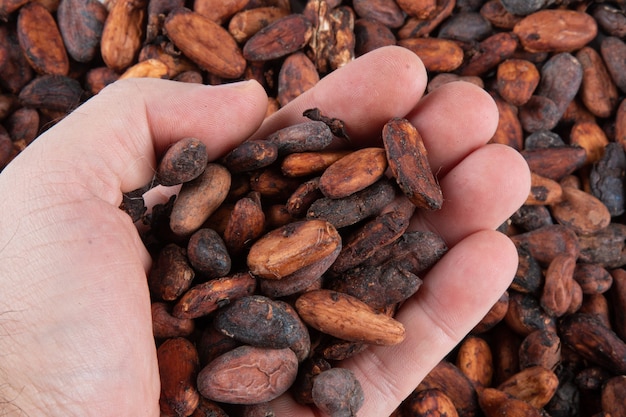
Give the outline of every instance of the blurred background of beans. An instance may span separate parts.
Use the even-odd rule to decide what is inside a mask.
[[[244,79],[257,79],[269,93],[268,116],[314,85],[321,78],[359,56],[382,46],[396,44],[414,51],[424,61],[429,75],[428,93],[447,82],[461,79],[477,84],[494,96],[501,117],[492,141],[514,147],[526,158],[533,174],[529,199],[500,229],[512,238],[519,250],[520,265],[511,287],[478,326],[416,389],[394,415],[400,417],[429,415],[492,416],[626,416],[626,225],[624,221],[624,174],[626,170],[626,5],[624,1],[525,0],[318,0],[302,1],[272,0],[0,0],[0,168],[5,166],[36,137],[105,86],[123,77],[153,77],[215,85]],[[205,37],[224,41],[200,58],[183,52],[204,40],[179,29],[190,21],[207,30]],[[287,48],[276,48],[278,38],[289,41]],[[118,40],[119,28],[130,41]]]

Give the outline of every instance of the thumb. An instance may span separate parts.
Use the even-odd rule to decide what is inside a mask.
[[[210,159],[215,159],[252,134],[260,125],[264,118],[267,106],[267,97],[262,87],[256,81],[250,81],[214,86],[182,83],[166,80],[144,78],[123,80],[112,84],[78,108],[28,147],[15,162],[22,158],[34,158],[29,161],[32,167],[38,156],[43,164],[52,156],[57,170],[60,166],[71,167],[70,174],[92,193],[110,203],[117,205],[121,202],[121,193],[141,187],[148,183],[153,176],[157,158],[172,143],[185,137],[196,137],[206,144]]]

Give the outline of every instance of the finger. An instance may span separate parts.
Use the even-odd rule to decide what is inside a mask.
[[[405,48],[392,46],[377,49],[356,59],[345,66],[332,72],[320,80],[314,88],[306,91],[266,120],[260,130],[255,134],[255,138],[261,139],[277,129],[307,120],[302,115],[304,110],[316,107],[327,116],[342,119],[345,123],[349,135],[353,141],[376,140],[380,134],[383,124],[393,117],[402,117],[413,109],[422,96],[427,82],[426,72],[422,63],[416,55]]]
[[[119,204],[121,191],[129,191],[147,184],[154,174],[156,157],[171,143],[185,137],[196,137],[204,142],[212,159],[221,155],[254,132],[264,119],[267,103],[267,98],[261,86],[256,81],[215,86],[180,83],[166,80],[150,79],[130,79],[112,84],[79,108],[38,140],[44,146],[54,146],[54,151],[48,150],[57,157],[57,163],[69,163],[78,178],[92,179],[86,185],[109,202]]]
[[[422,136],[428,152],[428,157],[432,170],[440,176],[444,175],[472,151],[485,144],[494,134],[498,121],[498,111],[494,101],[486,91],[472,84],[464,82],[453,82],[442,86],[426,95],[406,117],[414,124]]]
[[[440,180],[444,201],[441,209],[436,211],[422,211],[412,221],[411,229],[436,231],[451,247],[466,236],[483,229],[496,229],[521,206],[527,197],[530,189],[530,174],[527,164],[519,152],[505,145],[491,144],[482,147],[471,153]]]
[[[361,383],[365,394],[365,403],[359,415],[371,417],[389,415],[412,391],[439,361],[443,359],[484,316],[506,289],[515,273],[517,262],[517,253],[514,246],[506,236],[494,231],[481,231],[468,237],[452,248],[424,278],[424,282],[417,294],[405,303],[396,317],[406,328],[406,339],[399,345],[388,347],[373,347],[345,362],[340,366],[352,369]]]

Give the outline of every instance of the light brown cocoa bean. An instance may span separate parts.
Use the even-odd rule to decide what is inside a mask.
[[[40,74],[52,74],[66,76],[69,72],[69,60],[64,42],[55,19],[51,13],[41,4],[33,2],[20,8],[17,23],[17,34],[19,43],[26,58],[34,70]]]
[[[574,124],[570,132],[570,144],[584,148],[587,154],[586,164],[594,164],[600,161],[604,153],[605,147],[610,143],[603,129],[594,121],[581,121]]]
[[[240,254],[262,235],[265,229],[265,215],[262,208],[259,194],[253,192],[250,196],[239,199],[232,209],[223,233],[224,242],[232,257]]]
[[[517,150],[521,150],[523,147],[523,141],[524,135],[519,117],[519,111],[517,106],[509,103],[502,98],[496,95],[494,98],[498,111],[498,122],[496,130],[490,141],[494,143],[506,144]]]
[[[399,40],[397,44],[414,52],[422,61],[429,72],[451,72],[460,67],[464,59],[464,54],[463,50],[455,41],[441,38],[409,38]]]
[[[626,416],[626,408],[624,404],[624,396],[626,396],[626,375],[620,375],[607,380],[602,389],[601,402],[602,410],[610,416],[621,417]]]
[[[505,316],[508,309],[509,297],[508,291],[505,291],[495,304],[492,306],[488,312],[481,320],[472,330],[470,333],[479,335],[493,328],[504,319]]]
[[[456,361],[456,365],[459,369],[472,383],[477,389],[491,386],[493,374],[493,361],[491,349],[488,344],[483,338],[476,336],[467,336],[459,345]]]
[[[246,60],[255,61],[266,61],[280,58],[302,49],[309,41],[313,33],[312,25],[302,14],[291,14],[274,21],[261,29],[246,41],[242,50],[243,55]]]
[[[303,152],[293,153],[285,156],[281,163],[281,170],[284,175],[291,177],[298,177],[318,174],[324,171],[329,166],[352,151],[321,151],[319,152]]]
[[[613,278],[609,271],[601,265],[593,263],[577,263],[575,269],[573,278],[581,287],[584,294],[597,294],[604,293],[613,285]]]
[[[278,87],[277,98],[281,106],[284,106],[304,92],[313,87],[319,81],[320,76],[314,63],[302,52],[297,52],[290,55],[286,58],[281,66],[278,77]]]
[[[455,406],[459,415],[468,416],[476,416],[479,412],[476,391],[470,380],[452,363],[442,359],[429,373],[422,381],[415,390],[416,393],[429,389],[437,389],[445,393],[450,399]]]
[[[228,21],[232,16],[238,12],[242,11],[249,1],[246,0],[194,0],[193,5],[193,10],[198,13],[221,25]]]
[[[185,319],[196,318],[205,316],[236,299],[253,294],[256,288],[256,279],[247,272],[233,274],[232,276],[209,280],[209,281],[195,285],[182,295],[173,308],[173,316],[178,318]]]
[[[334,226],[323,220],[304,220],[295,222],[269,232],[254,243],[250,249],[247,259],[248,266],[251,272],[257,276],[270,279],[280,279],[319,261],[335,255],[337,247],[341,247],[341,238]]]
[[[354,25],[355,47],[355,55],[360,56],[366,53],[384,46],[395,45],[397,42],[395,35],[389,28],[380,22],[372,19],[364,18],[356,20]]]
[[[519,43],[517,37],[507,32],[503,32],[492,35],[481,41],[477,48],[478,52],[473,55],[460,70],[460,74],[466,76],[480,76],[494,69],[503,61],[507,59],[512,58],[514,53],[517,49]]]
[[[178,48],[191,60],[201,68],[216,76],[228,79],[237,78],[243,75],[246,65],[246,61],[239,47],[234,39],[226,29],[204,16],[184,8],[178,8],[171,11],[165,20],[164,25],[167,35]]]
[[[551,205],[551,210],[558,223],[568,226],[576,232],[582,234],[587,234],[596,232],[608,226],[611,220],[611,215],[607,207],[597,198],[587,192],[569,187],[564,187],[561,201]]]
[[[300,295],[296,301],[295,307],[298,313],[307,324],[320,331],[345,340],[369,343],[377,345],[393,345],[401,342],[405,336],[404,326],[399,322],[388,316],[376,310],[354,297],[334,291],[322,289],[308,292]]]
[[[555,394],[559,383],[558,377],[552,370],[539,366],[534,366],[523,369],[496,388],[538,409],[540,409],[546,405]]]
[[[322,173],[319,183],[319,189],[326,197],[333,198],[344,198],[373,184],[377,181],[382,178],[388,166],[384,148],[363,148],[348,154],[331,165]]]
[[[529,205],[550,205],[559,203],[562,199],[563,191],[561,186],[557,181],[544,177],[533,172],[531,172],[531,187],[529,195],[524,204]]]
[[[597,33],[597,25],[593,17],[583,12],[572,10],[560,10],[540,10],[525,17],[517,23],[513,29],[513,33],[518,36],[522,45],[527,51],[536,52],[542,51],[551,52],[570,52],[580,49],[593,39]]]
[[[213,163],[209,163],[201,175],[195,179],[184,184],[179,193],[175,201],[170,218],[170,226],[172,231],[176,234],[182,236],[188,236],[200,228],[202,225],[221,204],[225,200],[231,185],[231,175],[227,169],[220,165]]]
[[[398,28],[403,24],[404,20],[403,11],[395,1],[389,0],[355,0],[352,5],[357,15],[362,18],[366,18],[378,21],[390,28]]]
[[[494,417],[506,415],[512,417],[541,417],[542,415],[540,411],[526,402],[495,388],[486,388],[479,393],[478,398],[480,406],[486,417]]]
[[[618,101],[618,93],[617,88],[599,52],[589,46],[585,46],[578,51],[575,56],[582,66],[583,72],[583,76],[580,94],[582,100],[588,110],[597,117],[605,118],[610,116],[613,112]]]
[[[147,0],[116,0],[105,21],[100,42],[100,51],[105,64],[117,72],[121,72],[130,66],[134,63],[139,53],[145,32],[144,25],[144,19],[146,14]]]
[[[507,59],[498,65],[497,70],[497,90],[501,97],[511,104],[518,106],[524,105],[530,98],[539,84],[540,74],[535,65],[531,62],[527,60],[517,59]]]
[[[276,20],[289,15],[289,10],[284,8],[273,6],[267,6],[241,10],[233,15],[228,24],[228,30],[236,41],[241,44],[245,43],[246,41],[264,27]]]

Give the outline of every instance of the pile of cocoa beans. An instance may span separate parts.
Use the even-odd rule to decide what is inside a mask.
[[[509,289],[471,334],[435,368],[395,412],[396,417],[428,415],[469,416],[626,416],[626,227],[624,215],[626,156],[626,5],[624,1],[523,0],[310,0],[301,2],[281,0],[103,0],[0,0],[0,168],[4,166],[36,137],[85,100],[119,78],[154,77],[216,85],[242,79],[257,79],[269,93],[268,115],[314,85],[321,78],[355,58],[381,46],[395,44],[413,50],[423,61],[429,74],[428,92],[447,82],[461,79],[481,86],[493,96],[500,111],[498,128],[492,140],[520,151],[532,171],[532,189],[525,204],[499,229],[513,240],[519,251],[519,269]],[[211,229],[218,233],[198,240],[222,238],[227,250],[218,257],[225,265],[231,253],[249,253],[252,241],[236,240],[237,233],[258,232],[261,227],[236,231],[236,223],[226,228],[236,207],[252,222],[264,215],[264,232],[282,227],[298,216],[306,218],[305,209],[320,186],[273,171],[254,168],[243,182],[234,173],[224,201],[212,216]],[[183,246],[166,223],[177,201],[156,208],[148,217],[138,202],[141,190],[125,198],[125,209],[137,219],[150,219],[151,233],[145,244],[155,253],[155,272],[162,265],[190,263],[188,249],[161,253],[162,241]],[[299,366],[310,382],[333,361],[358,352],[364,341],[328,341],[328,359]],[[216,335],[171,337],[154,330],[159,346],[167,346],[163,339],[179,340],[178,354],[193,346],[201,359],[216,353],[202,351],[212,336],[216,344],[227,343]],[[153,288],[155,317],[170,317],[186,291],[169,294]],[[196,335],[207,322],[206,316],[178,321],[180,335]],[[253,280],[244,273],[218,291],[240,288],[248,296],[257,297],[259,289],[246,289]],[[272,196],[273,202],[259,205],[261,190],[274,184],[276,193],[299,189],[301,201],[291,195]],[[183,276],[218,274],[193,267],[177,269]],[[203,396],[193,415],[214,415]],[[227,159],[206,166],[235,171]],[[214,300],[216,311],[236,304],[220,298]],[[389,317],[393,310],[379,305],[376,310]],[[205,164],[194,157],[188,171]],[[268,277],[257,279],[266,286],[275,282]],[[403,204],[394,210],[401,216],[408,208]],[[210,278],[205,285],[222,283],[221,278]],[[295,312],[282,304],[288,316]],[[323,352],[322,343],[311,351]],[[164,347],[159,356],[171,354]]]
[[[311,108],[313,120],[280,129],[263,140],[246,140],[218,161],[208,162],[206,147],[196,138],[185,138],[169,148],[159,163],[154,184],[182,187],[167,203],[155,206],[149,215],[141,197],[148,188],[127,195],[123,207],[134,218],[150,225],[142,235],[155,260],[148,281],[152,296],[153,325],[161,380],[161,411],[170,416],[206,415],[196,411],[239,405],[234,415],[250,413],[288,390],[302,403],[314,405],[331,416],[355,416],[364,399],[360,383],[350,371],[334,365],[372,345],[394,345],[405,339],[405,326],[392,318],[398,306],[418,291],[422,282],[418,275],[433,265],[447,250],[444,240],[432,232],[407,231],[415,209],[438,210],[443,202],[442,192],[431,170],[419,132],[405,119],[390,119],[381,131],[384,146],[347,150],[327,149],[345,130],[340,120],[328,118]]]

